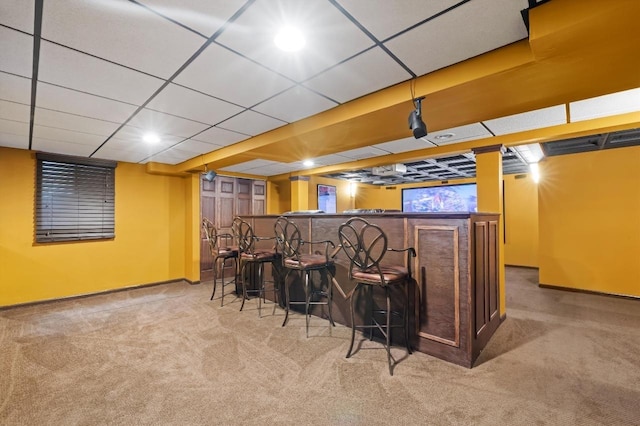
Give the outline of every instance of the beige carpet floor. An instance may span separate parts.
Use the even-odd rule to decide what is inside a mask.
[[[345,360],[351,330],[341,326],[331,329],[326,320],[313,317],[309,339],[305,337],[303,316],[295,313],[286,327],[280,327],[284,311],[267,308],[259,319],[255,300],[248,301],[243,312],[239,312],[239,300],[231,297],[222,309],[219,300],[209,301],[211,283],[196,285],[176,283],[50,303],[0,310],[0,424],[5,425],[285,425],[640,425],[640,301],[538,288],[536,269],[507,268],[507,319],[499,328],[473,369],[466,369],[418,352],[399,361],[392,378],[388,373],[385,353],[376,342],[364,341],[362,350]],[[393,353],[401,359],[405,353],[399,346]]]

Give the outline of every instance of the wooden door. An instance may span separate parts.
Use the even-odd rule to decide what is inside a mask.
[[[253,214],[252,209],[252,181],[248,179],[237,179],[237,215],[242,217],[243,216],[249,216]]]
[[[230,233],[233,220],[236,214],[236,198],[235,194],[236,190],[236,179],[231,177],[217,176],[215,180],[219,184],[219,188],[217,208],[217,216],[215,224],[220,233]]]
[[[216,211],[216,181],[210,182],[203,178],[201,178],[201,219],[206,218],[215,224],[217,216],[215,213]],[[208,280],[213,278],[213,258],[203,229],[200,226],[200,242],[201,252],[200,260],[201,280]]]
[[[253,181],[253,215],[264,215],[266,210],[265,206],[266,202],[266,181]]]

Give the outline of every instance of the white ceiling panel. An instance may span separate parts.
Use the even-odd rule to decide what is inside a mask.
[[[277,162],[268,160],[257,159],[225,167],[219,170],[234,172],[243,172],[248,170],[271,166],[281,164]]]
[[[362,24],[379,40],[382,41],[393,35],[405,29],[435,15],[460,2],[460,0],[431,0],[427,2],[423,0],[403,0],[400,5],[398,3],[387,0],[339,0],[339,2],[350,14]]]
[[[373,45],[373,41],[348,19],[326,0],[306,0],[302,2],[298,0],[258,0],[217,39],[218,42],[288,77],[300,82],[345,59]],[[305,48],[297,52],[284,52],[276,47],[273,40],[279,29],[285,25],[298,27],[304,34],[306,42]]]
[[[335,154],[327,155],[311,159],[314,163],[314,165],[328,165],[337,164],[342,162],[346,162],[351,160],[350,158]]]
[[[36,108],[35,112],[34,121],[35,125],[75,131],[94,135],[109,136],[120,126],[116,123],[100,120],[49,110],[40,108]]]
[[[3,71],[31,78],[32,74],[33,48],[33,37],[11,29],[0,26],[0,50],[1,54],[0,67],[0,71]]]
[[[89,154],[103,142],[107,138],[104,136],[68,130],[37,125],[34,125],[33,134],[34,138],[39,138],[53,141],[66,142],[76,144],[86,145],[87,147],[92,148]]]
[[[188,152],[192,153],[192,156],[211,152],[221,148],[221,146],[209,143],[199,141],[191,139],[189,139],[179,143],[175,148]]]
[[[241,7],[247,2],[244,0],[182,0],[178,3],[173,0],[141,0],[140,2],[148,6],[159,13],[172,19],[208,37],[212,35]]]
[[[246,111],[227,120],[220,124],[220,127],[233,131],[245,133],[254,136],[281,126],[287,124],[287,123],[247,109]]]
[[[26,104],[31,104],[31,81],[29,78],[3,73],[0,72],[0,99],[15,102]]]
[[[30,119],[30,109],[29,105],[22,104],[13,102],[0,101],[0,118],[3,119],[21,122],[29,123]]]
[[[528,7],[528,0],[474,0],[463,4],[450,12],[436,18],[385,43],[393,53],[418,75],[425,74],[528,37],[526,27],[521,19],[514,20],[512,16],[520,16],[520,11]],[[419,55],[415,52],[425,52]]]
[[[410,74],[380,48],[376,47],[311,79],[303,84],[339,102],[343,103],[411,78]],[[375,69],[375,73],[370,71]]]
[[[228,130],[217,127],[213,127],[206,130],[193,137],[192,139],[217,145],[223,146],[227,146],[246,139],[250,136],[243,134]]]
[[[9,26],[31,34],[33,34],[34,19],[34,1],[16,0],[2,0],[0,3],[0,24]]]
[[[571,122],[577,122],[602,117],[640,111],[640,88],[630,90],[575,102],[569,103]]]
[[[41,82],[39,82],[37,88],[36,97],[36,103],[39,107],[114,122],[121,122],[125,120],[133,114],[137,108],[133,105],[65,88]]]
[[[402,139],[373,145],[373,147],[386,151],[389,153],[399,153],[417,150],[426,148],[435,146],[434,145],[421,139],[415,139],[414,136]]]
[[[33,136],[32,150],[69,155],[88,157],[96,148],[87,144],[79,143],[75,143],[57,140],[52,140]]]
[[[145,108],[133,117],[128,124],[142,129],[147,132],[151,132],[159,134],[165,134],[184,137],[189,137],[202,131],[208,127],[208,125],[167,114],[150,110]]]
[[[54,7],[44,8],[42,27],[42,34],[44,38],[159,77],[168,78],[178,70],[205,42],[204,38],[185,29],[132,2],[124,0],[96,1],[68,0],[57,0]]]
[[[337,103],[327,99],[302,86],[296,86],[256,106],[251,109],[288,122],[293,122],[301,119],[335,107]]]
[[[29,122],[22,122],[0,119],[0,146],[24,149],[28,149],[29,141]]]
[[[148,157],[147,153],[145,152],[130,150],[119,149],[115,149],[103,147],[92,157],[103,159],[129,162],[133,163],[137,163],[143,160]]]
[[[41,44],[39,67],[39,80],[63,86],[92,94],[138,105],[143,103],[162,85],[163,81],[112,63],[99,59],[47,42],[43,40]]]
[[[371,146],[369,147],[363,147],[337,153],[338,155],[352,159],[361,159],[379,156],[388,154],[388,152]]]
[[[493,137],[493,136],[480,122],[467,125],[428,133],[427,137],[421,138],[427,141],[439,146],[471,140]]]
[[[244,108],[238,106],[175,84],[170,84],[148,104],[146,108],[156,110],[212,125],[216,124],[244,110]]]
[[[154,155],[146,159],[145,161],[150,162],[156,162],[168,164],[177,164],[193,157],[193,153],[185,151],[175,148],[170,149]]]
[[[131,126],[124,126],[103,146],[106,148],[121,150],[133,150],[146,153],[149,156],[164,150],[180,142],[182,138],[168,135],[159,135],[160,141],[156,143],[146,143],[142,138],[145,132],[141,129]]]
[[[180,74],[176,77],[175,82],[180,84],[245,107],[250,107],[292,86],[294,83],[216,44],[211,44]]]
[[[541,128],[567,123],[566,112],[564,104],[556,106],[528,112],[492,120],[488,120],[483,122],[495,135],[500,135]]]

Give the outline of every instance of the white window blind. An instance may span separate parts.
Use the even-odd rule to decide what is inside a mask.
[[[115,237],[114,205],[115,191],[115,168],[117,163],[113,161],[74,157],[53,154],[37,153],[36,192],[36,242],[48,242],[82,240],[110,239]]]

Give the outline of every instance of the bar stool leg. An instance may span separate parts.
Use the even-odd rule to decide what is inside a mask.
[[[221,290],[222,294],[221,299],[221,305],[222,307],[224,302],[225,286],[225,280],[224,282],[225,276],[225,267],[226,259],[223,258],[222,261],[221,270],[222,268],[221,279]],[[217,282],[217,277],[216,280]]]
[[[333,286],[333,282],[334,278],[330,271],[327,268],[327,273],[328,287],[327,291],[328,309],[328,314],[330,322],[330,324],[334,327],[335,327],[335,323],[332,316],[332,300]]]
[[[405,294],[404,317],[405,339],[408,354],[412,354],[409,330],[409,294],[408,283],[405,283]]]
[[[247,291],[246,286],[247,280],[245,279],[245,275],[248,264],[248,262],[244,262],[244,263],[241,267],[241,273],[240,273],[242,280],[242,293],[243,293],[242,297],[242,301],[240,309],[240,311],[242,311],[246,300],[247,298]]]
[[[308,331],[309,331],[310,315],[309,309],[310,303],[311,292],[309,288],[309,277],[310,271],[304,271],[304,278],[305,300],[305,306],[306,328],[306,337],[309,338]]]
[[[288,320],[290,305],[290,292],[289,287],[287,284],[287,280],[291,271],[292,270],[288,270],[284,277],[285,297],[285,318],[282,324],[283,328],[286,324]]]
[[[355,336],[355,328],[356,330],[355,321],[354,311],[355,297],[357,292],[360,286],[359,282],[354,289],[353,293],[352,293],[350,306],[351,326],[352,329],[350,346],[347,353],[346,358],[350,358],[352,352]]]
[[[217,259],[214,258],[214,261],[212,266],[213,270],[214,280],[213,287],[213,291],[210,300],[214,300],[213,299],[215,295],[217,283]]]
[[[391,311],[390,294],[389,287],[385,285],[386,303],[386,327],[385,332],[386,336],[386,347],[388,359],[389,368],[389,372],[392,377],[393,374],[392,363],[392,359],[390,351],[391,337]]]

